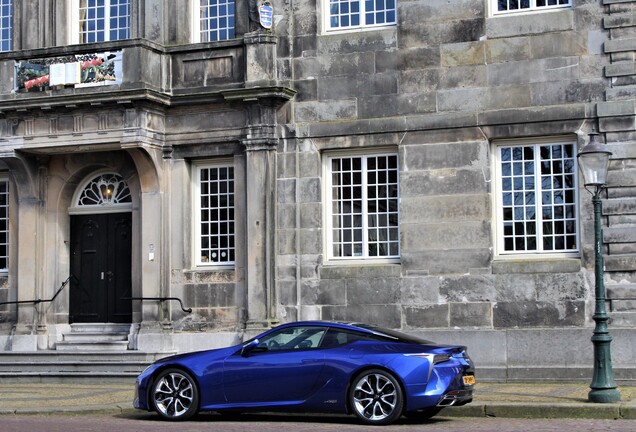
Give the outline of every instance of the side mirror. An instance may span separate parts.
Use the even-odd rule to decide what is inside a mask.
[[[243,346],[241,350],[241,356],[245,357],[249,355],[250,351],[251,352],[259,346],[259,341],[258,339],[254,339]]]

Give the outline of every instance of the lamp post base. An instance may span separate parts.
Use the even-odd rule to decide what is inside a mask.
[[[588,401],[595,403],[614,403],[620,401],[621,398],[619,390],[616,388],[606,388],[602,389],[592,389],[588,394]]]

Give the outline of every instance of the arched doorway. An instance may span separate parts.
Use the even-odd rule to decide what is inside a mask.
[[[131,267],[132,229],[131,215],[132,203],[130,190],[124,179],[116,173],[105,172],[91,177],[81,184],[73,200],[73,206],[69,209],[70,217],[70,248],[71,252],[70,273],[75,277],[71,279],[69,297],[69,323],[131,323],[132,319]]]

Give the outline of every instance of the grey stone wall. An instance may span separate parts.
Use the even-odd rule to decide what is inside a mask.
[[[467,0],[451,6],[445,1],[399,1],[398,27],[371,31],[324,34],[320,14],[312,2],[294,2],[288,25],[278,35],[289,40],[294,86],[299,92],[292,105],[298,141],[289,140],[279,147],[278,284],[287,319],[312,318],[372,321],[388,326],[413,330],[427,328],[501,329],[590,326],[590,271],[593,267],[589,216],[583,216],[581,259],[523,259],[501,261],[493,251],[492,164],[491,146],[494,140],[538,136],[579,136],[579,146],[585,143],[585,133],[596,128],[595,103],[603,101],[610,83],[603,71],[610,61],[603,49],[608,34],[601,24],[606,8],[597,1],[576,1],[573,8],[544,13],[489,17],[483,0]],[[322,156],[332,150],[371,148],[390,145],[400,156],[400,198],[401,264],[352,267],[325,262],[322,223]]]
[[[106,88],[70,88],[15,94],[13,79],[0,80],[0,141],[3,156],[29,181],[28,201],[21,203],[22,228],[17,230],[21,268],[0,287],[0,301],[47,293],[57,284],[47,284],[66,272],[63,236],[72,181],[61,184],[69,160],[77,167],[84,152],[131,157],[140,203],[133,211],[141,232],[134,240],[136,293],[147,295],[172,295],[183,298],[194,314],[188,315],[173,307],[145,304],[136,308],[133,319],[146,331],[158,331],[139,347],[166,346],[167,336],[156,322],[186,341],[173,346],[192,347],[213,332],[220,341],[233,341],[250,319],[255,328],[298,318],[368,321],[455,343],[477,342],[475,357],[499,378],[539,375],[525,372],[539,357],[570,338],[588,334],[591,325],[593,272],[591,203],[581,187],[581,256],[564,258],[501,259],[494,250],[493,144],[500,140],[551,136],[568,137],[584,146],[587,133],[598,130],[614,153],[604,213],[608,295],[614,325],[625,327],[620,340],[628,340],[636,323],[636,242],[635,84],[634,0],[574,0],[572,8],[529,14],[489,17],[485,0],[398,0],[398,26],[357,32],[325,33],[320,1],[274,1],[274,31],[248,34],[246,2],[237,2],[237,40],[212,43],[190,44],[191,15],[178,1],[146,0],[133,2],[132,40],[68,47],[67,2],[28,0],[16,3],[16,52],[0,53],[0,75],[11,78],[15,61],[109,50],[122,52],[124,71],[121,84]],[[323,159],[332,151],[391,148],[399,157],[401,262],[347,265],[326,259],[325,246]],[[191,164],[208,158],[233,158],[236,167],[238,260],[235,269],[208,270],[192,268]],[[0,309],[0,322],[19,320],[30,344],[35,318],[31,308],[13,316]],[[35,278],[30,250],[39,238],[52,240],[37,258],[49,268],[44,278]],[[53,311],[48,323],[65,324],[66,305]],[[148,244],[156,244],[160,259],[150,264],[145,258]],[[617,358],[622,366],[628,365],[632,351],[622,347]],[[45,177],[56,180],[47,192],[37,189]],[[567,360],[561,357],[543,366],[567,368]],[[56,188],[64,189],[65,200],[54,200]],[[32,232],[38,221],[49,237]],[[46,211],[38,212],[37,200],[46,201]]]

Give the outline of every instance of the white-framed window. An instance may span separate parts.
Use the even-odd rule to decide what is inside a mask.
[[[322,0],[324,5],[323,10],[325,31],[336,31],[366,29],[377,27],[395,26],[397,22],[397,0]]]
[[[83,44],[121,40],[130,38],[131,6],[131,0],[72,0],[71,17],[69,21],[71,25],[71,33],[72,43],[78,43]]]
[[[572,0],[490,0],[492,3],[491,7],[493,15],[513,13],[550,10],[551,9],[572,7]]]
[[[7,176],[0,175],[0,273],[8,272],[9,246],[9,182]]]
[[[572,140],[545,140],[498,143],[495,145],[496,161],[496,191],[497,251],[500,256],[525,254],[554,255],[575,254],[579,253],[579,231],[578,186],[576,152],[576,142]]]
[[[13,6],[13,0],[0,0],[0,52],[11,51],[12,49],[12,28]]]
[[[195,0],[194,3],[192,20],[193,24],[193,42],[206,42],[227,40],[235,38],[235,0]]]
[[[348,154],[336,153],[324,157],[326,242],[327,256],[329,260],[367,260],[398,261],[400,256],[399,197],[399,176],[398,155],[394,151],[393,152]]]
[[[234,168],[231,161],[222,161],[214,162],[206,161],[194,165],[195,171],[195,195],[194,199],[196,224],[195,233],[195,262],[197,266],[229,266],[235,264],[235,211],[234,188]]]

